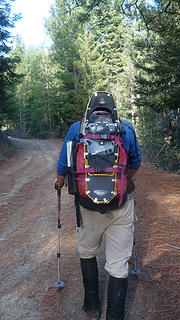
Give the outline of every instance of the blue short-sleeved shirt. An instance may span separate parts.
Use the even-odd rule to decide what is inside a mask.
[[[134,134],[135,132],[132,126],[128,121],[124,120],[121,119],[121,123],[124,124],[128,124],[128,126],[125,125],[123,128],[123,138],[125,147],[128,154],[128,166],[131,168],[138,168],[141,164],[141,154],[139,144],[136,135]],[[62,147],[57,164],[57,173],[62,176],[66,176],[67,174],[67,152],[66,145],[67,141],[72,141],[76,136],[78,139],[79,133],[79,127],[80,123],[79,121],[71,125],[71,126],[67,134]],[[132,129],[128,128],[131,127]]]

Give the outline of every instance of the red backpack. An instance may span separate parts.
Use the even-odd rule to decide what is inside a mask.
[[[85,115],[80,123],[79,134],[79,140],[75,142],[73,160],[74,158],[74,164],[73,166],[75,183],[76,187],[74,192],[69,192],[75,194],[84,199],[90,199],[92,203],[99,207],[109,204],[115,198],[118,202],[118,206],[120,206],[127,191],[127,152],[126,152],[122,136],[122,129],[123,127],[119,119],[115,102],[113,96],[106,92],[98,92],[90,98]]]

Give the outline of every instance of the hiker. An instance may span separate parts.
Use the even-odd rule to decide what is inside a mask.
[[[84,118],[80,121],[73,124],[70,128],[66,136],[57,164],[57,181],[59,188],[63,187],[65,178],[68,173],[69,185],[69,193],[75,194],[75,198],[77,221],[77,248],[79,253],[83,279],[84,291],[85,292],[83,309],[91,320],[100,319],[100,314],[101,310],[98,289],[98,268],[96,258],[101,252],[102,237],[105,235],[106,245],[105,252],[106,256],[105,269],[109,274],[109,278],[106,316],[106,320],[123,320],[125,312],[125,303],[127,288],[128,266],[128,260],[132,254],[133,244],[134,216],[134,200],[131,193],[134,189],[134,184],[132,180],[141,164],[140,148],[132,125],[118,116],[118,111],[114,99],[110,93],[102,92],[98,92],[93,95],[88,105]]]

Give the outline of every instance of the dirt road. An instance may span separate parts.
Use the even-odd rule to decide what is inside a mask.
[[[14,142],[20,150],[0,168],[0,200],[1,222],[1,298],[0,315],[2,320],[80,320],[87,319],[81,310],[83,296],[82,279],[79,266],[79,259],[76,248],[76,231],[75,212],[72,197],[67,194],[67,188],[62,189],[62,210],[61,214],[62,226],[61,232],[62,254],[61,275],[65,285],[60,294],[53,285],[57,278],[57,263],[56,259],[57,245],[57,223],[56,194],[53,183],[55,176],[56,162],[62,142],[55,140],[40,141],[36,140],[21,140],[15,139]],[[179,235],[180,225],[179,221],[180,211],[180,175],[169,174],[157,169],[143,165],[135,178],[136,188],[134,195],[137,203],[136,212],[139,220],[135,227],[135,233],[137,252],[137,266],[142,272],[137,278],[130,273],[126,311],[126,320],[180,320],[179,294],[180,290],[180,242]],[[105,310],[105,294],[108,277],[103,268],[104,256],[99,257],[100,281],[100,288],[103,310]],[[130,269],[133,269],[133,258],[130,262]]]

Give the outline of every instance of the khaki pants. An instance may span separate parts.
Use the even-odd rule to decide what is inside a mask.
[[[82,223],[82,227],[78,228],[77,233],[77,248],[81,258],[91,258],[96,256],[100,254],[102,249],[102,238],[105,234],[106,246],[105,252],[106,254],[106,259],[105,268],[108,273],[112,276],[119,278],[126,278],[128,275],[128,261],[132,253],[133,245],[134,217],[134,200],[133,196],[129,193],[126,203],[119,209],[109,211],[105,214],[100,214],[99,212],[95,211],[88,210],[82,207],[81,206]]]

